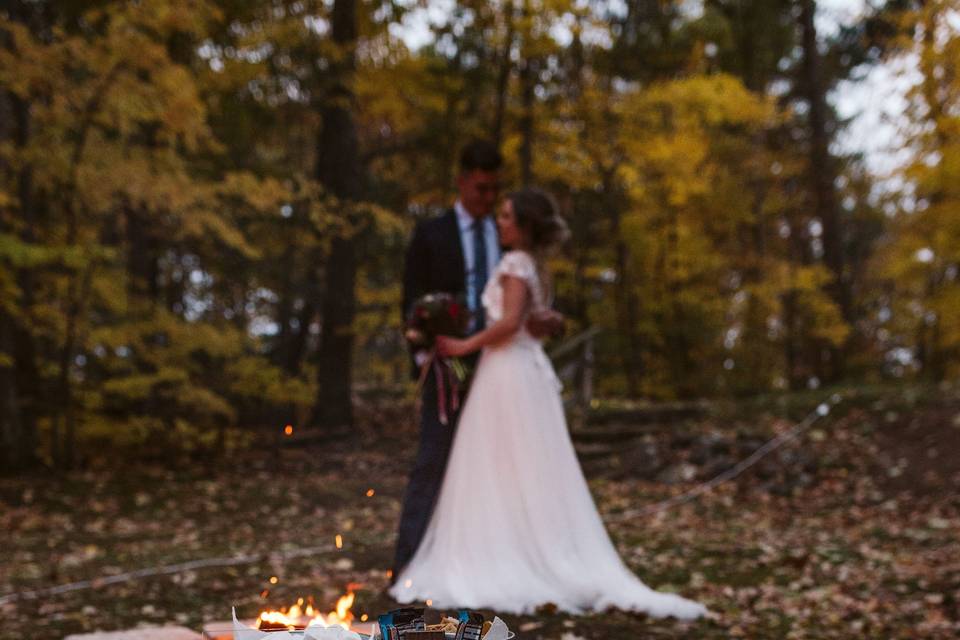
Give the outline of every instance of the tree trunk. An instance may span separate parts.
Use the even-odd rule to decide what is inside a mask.
[[[150,220],[146,219],[141,210],[128,203],[123,208],[126,225],[128,293],[133,296],[147,299],[154,304],[159,304],[161,298],[159,264],[160,244],[151,224]]]
[[[828,108],[825,95],[826,91],[820,76],[820,58],[817,46],[817,33],[815,23],[816,5],[815,0],[800,0],[803,56],[802,73],[802,87],[809,106],[808,123],[810,137],[809,142],[809,177],[814,203],[814,213],[821,223],[825,265],[833,275],[833,280],[827,289],[829,295],[840,308],[842,316],[849,326],[853,324],[850,293],[844,266],[843,245],[844,232],[836,202],[835,184],[837,173],[835,160],[829,151],[832,134],[828,129]],[[832,347],[830,369],[832,380],[841,378],[845,368],[843,347]]]
[[[591,249],[596,243],[591,232],[591,215],[579,210],[575,193],[568,189],[565,195],[565,203],[561,208],[563,217],[570,223],[572,234],[578,240],[569,244],[569,248],[572,252],[574,261],[572,315],[578,326],[584,329],[588,328],[590,323],[589,312],[589,292],[590,284],[587,273],[590,257]],[[582,18],[578,16],[578,27],[575,31],[571,49],[567,98],[573,106],[581,103],[584,75],[585,59],[580,35]],[[579,140],[586,146],[588,139],[588,131],[585,126],[579,133]]]
[[[314,422],[321,426],[350,426],[353,422],[351,395],[352,372],[353,324],[355,313],[355,286],[357,267],[357,241],[351,236],[341,236],[333,240],[327,266],[325,294],[322,303],[322,328],[318,360],[318,394]],[[332,38],[340,49],[337,61],[330,69],[331,87],[321,106],[322,125],[319,133],[317,177],[331,193],[341,199],[348,216],[350,205],[362,197],[363,175],[354,120],[352,115],[353,97],[351,85],[354,71],[355,47],[357,35],[357,8],[355,0],[336,0],[333,7]]]
[[[682,398],[696,392],[696,385],[691,380],[693,371],[690,361],[690,343],[686,331],[686,311],[681,303],[682,290],[679,240],[680,236],[680,225],[679,214],[673,210],[668,221],[666,244],[668,254],[666,264],[666,285],[670,298],[670,321],[665,336],[668,347],[667,357],[673,377],[672,384],[676,394]]]
[[[786,220],[790,231],[787,246],[787,257],[790,287],[782,296],[784,323],[786,329],[785,350],[789,384],[791,391],[806,388],[810,375],[816,371],[820,356],[821,343],[808,334],[805,327],[800,298],[797,289],[793,287],[797,267],[811,265],[814,261],[808,229],[808,221],[801,211],[790,211]],[[804,187],[794,182],[787,190],[792,196]]]
[[[291,247],[283,255],[281,259],[284,275],[277,312],[280,328],[273,362],[291,376],[299,375],[307,350],[310,328],[317,310],[316,303],[322,296],[318,281],[320,277],[315,267],[323,262],[322,251],[318,248],[311,249],[305,256],[298,256]]]
[[[948,106],[941,97],[942,91],[938,77],[939,73],[947,74],[943,68],[938,68],[936,60],[936,35],[941,14],[934,6],[923,11],[923,50],[919,60],[922,78],[921,91],[927,110],[926,118],[936,144],[936,151],[942,154],[950,143],[948,133],[944,126]],[[936,314],[929,319],[925,316],[920,321],[924,341],[922,351],[921,372],[932,381],[941,382],[946,377],[946,357],[941,340],[941,318]],[[933,269],[927,281],[925,304],[934,298],[944,282],[937,269]],[[926,195],[930,207],[936,209],[942,205],[945,196],[941,187],[929,191]],[[934,184],[945,185],[951,180],[942,158],[938,166],[939,175]],[[937,245],[936,238],[930,238],[937,262],[943,261],[941,247]]]
[[[762,283],[765,277],[767,245],[766,231],[767,223],[764,210],[768,195],[768,183],[761,179],[751,179],[749,183],[751,217],[749,222],[744,225],[741,244],[746,259],[742,272],[741,290],[752,291],[748,298],[741,344],[748,347],[740,349],[740,362],[736,363],[741,372],[739,378],[744,381],[737,391],[752,390],[766,390],[769,386],[769,374],[776,366],[770,359],[770,353],[766,346],[769,342],[766,323],[769,311],[753,289]],[[764,154],[764,141],[761,135],[755,138],[754,153]],[[750,348],[751,343],[758,347]]]
[[[627,243],[619,235],[616,245],[617,267],[617,286],[619,293],[621,312],[621,332],[625,331],[628,342],[628,349],[624,350],[629,396],[638,397],[642,394],[642,384],[645,366],[643,338],[639,331],[640,301],[633,288],[638,285],[633,280],[630,265],[631,258]]]
[[[507,25],[504,45],[501,53],[497,81],[496,107],[492,129],[494,144],[499,148],[501,144],[508,92],[509,79],[512,66],[511,55],[515,29],[514,12],[514,6],[512,0],[507,0],[504,7],[504,14]]]
[[[11,319],[0,310],[0,461],[4,469],[17,470],[25,466],[26,460],[24,449],[24,425],[21,419],[17,383],[14,366],[13,329]]]
[[[289,349],[284,367],[288,374],[297,376],[300,372],[307,348],[307,344],[310,333],[310,326],[314,318],[316,311],[314,302],[319,296],[312,281],[306,288],[307,294],[304,298],[303,305],[296,317],[298,325],[290,337]]]
[[[278,293],[277,315],[278,331],[272,354],[274,364],[285,368],[290,358],[290,350],[293,328],[292,323],[295,295],[294,274],[295,266],[293,257],[294,251],[292,244],[287,244],[280,258],[281,272],[282,281]]]
[[[519,162],[521,173],[521,181],[523,186],[530,186],[533,181],[533,171],[532,167],[533,157],[534,114],[535,98],[535,87],[538,81],[539,67],[536,59],[531,56],[523,59],[521,63],[520,78],[522,109],[519,124],[519,132],[521,136],[521,144],[519,150]],[[529,1],[525,1],[523,5],[522,14],[524,22],[528,22],[531,12]],[[530,37],[531,33],[527,32],[526,37]],[[526,48],[522,46],[521,51]]]
[[[0,427],[3,450],[0,458],[11,469],[21,469],[37,464],[36,401],[40,384],[34,356],[35,352],[34,336],[14,317],[0,310],[0,416]],[[32,165],[25,163],[15,175],[19,205],[20,228],[18,235],[23,242],[35,243],[35,208]],[[31,139],[30,105],[26,100],[13,93],[6,93],[5,99],[11,127],[4,133],[4,138],[10,137],[19,154],[23,152]],[[34,288],[33,275],[29,268],[19,268],[16,273],[17,285],[20,291],[20,300],[8,302],[18,307],[22,318],[29,317],[33,304]]]
[[[534,113],[536,77],[538,72],[536,63],[533,59],[529,59],[524,62],[520,77],[522,96],[522,113],[520,118],[519,127],[521,138],[521,143],[519,151],[519,160],[522,185],[527,187],[533,183],[533,170],[532,166],[533,156],[533,143]]]
[[[639,301],[633,290],[634,285],[630,263],[631,259],[629,247],[623,238],[621,230],[621,208],[619,198],[615,192],[614,169],[602,169],[605,207],[610,218],[610,226],[611,237],[615,238],[615,258],[616,280],[614,291],[619,338],[624,346],[620,351],[627,384],[627,393],[632,397],[640,397],[644,362],[643,341],[638,331],[639,310]]]
[[[784,342],[784,357],[787,383],[790,390],[802,390],[805,385],[805,380],[800,369],[800,361],[798,345],[798,337],[796,301],[797,293],[793,290],[789,290],[782,295],[782,303],[785,333]]]

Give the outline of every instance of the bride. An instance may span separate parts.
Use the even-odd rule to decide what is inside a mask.
[[[389,593],[401,603],[430,600],[435,607],[489,608],[500,612],[528,613],[549,602],[567,611],[603,610],[611,606],[659,617],[695,618],[707,612],[704,606],[674,594],[657,592],[646,586],[621,561],[602,524],[568,435],[558,381],[541,344],[524,329],[526,315],[549,306],[537,258],[562,240],[567,231],[551,200],[543,191],[527,189],[508,195],[496,217],[502,246],[509,248],[491,276],[481,297],[489,321],[486,329],[466,339],[439,337],[438,349],[443,356],[462,356],[482,349],[482,356],[461,415],[439,498],[424,537],[412,560],[398,576]]]

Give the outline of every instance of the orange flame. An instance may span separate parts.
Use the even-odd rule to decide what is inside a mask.
[[[355,595],[352,591],[347,594],[340,597],[337,603],[335,611],[328,614],[327,619],[328,623],[327,626],[332,626],[332,624],[338,624],[349,630],[353,615],[350,610],[355,600]]]
[[[329,612],[326,616],[315,610],[311,602],[305,603],[304,598],[299,598],[297,603],[288,608],[284,607],[279,610],[262,611],[259,615],[256,628],[278,630],[284,628],[291,630],[303,629],[313,623],[328,627],[338,625],[348,630],[354,618],[351,608],[355,599],[355,595],[351,589],[349,592],[338,599],[334,611]]]

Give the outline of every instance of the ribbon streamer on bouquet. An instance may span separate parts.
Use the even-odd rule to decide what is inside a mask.
[[[436,354],[436,349],[432,349],[427,360],[422,366],[416,387],[416,408],[418,415],[422,406],[422,391],[428,375],[433,372],[437,390],[437,411],[440,422],[445,426],[449,424],[449,414],[458,411],[460,407],[460,389],[457,375],[450,363]],[[449,404],[448,401],[448,388],[449,390]]]

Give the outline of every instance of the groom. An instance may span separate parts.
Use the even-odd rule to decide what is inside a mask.
[[[473,315],[468,333],[476,333],[486,326],[480,297],[487,280],[500,259],[500,247],[492,214],[499,194],[499,176],[502,158],[496,146],[488,141],[474,140],[461,151],[457,185],[458,197],[453,207],[440,217],[418,223],[406,254],[403,285],[403,316],[405,320],[415,300],[428,293],[443,292],[464,296]],[[452,412],[447,425],[442,424],[438,415],[437,391],[434,376],[427,376],[422,390],[419,447],[403,501],[391,582],[412,558],[425,532],[441,487],[459,412]],[[527,329],[538,337],[563,331],[563,318],[554,311],[528,320]],[[417,370],[427,355],[423,352],[413,354]],[[467,361],[470,366],[476,366],[476,355]]]

